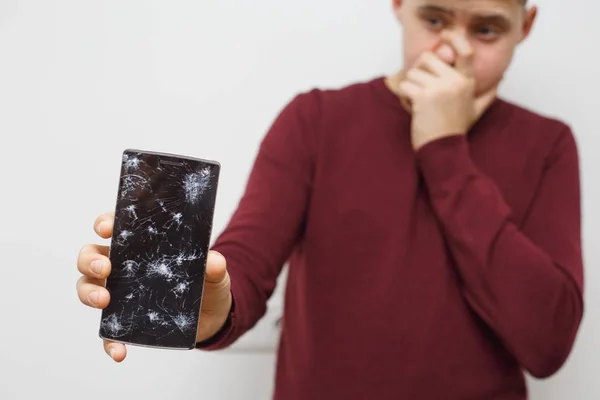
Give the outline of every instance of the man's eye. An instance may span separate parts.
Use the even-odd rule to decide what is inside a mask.
[[[439,29],[443,27],[444,26],[444,22],[441,19],[433,17],[429,17],[424,19],[426,20],[425,21],[429,27],[436,29]]]
[[[479,36],[484,38],[485,39],[494,38],[499,35],[500,32],[495,28],[490,26],[483,26],[475,29],[475,33]]]

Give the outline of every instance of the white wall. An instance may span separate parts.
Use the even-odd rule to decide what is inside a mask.
[[[390,1],[339,0],[183,1],[1,0],[0,5],[0,165],[2,169],[0,250],[2,270],[0,285],[0,398],[8,400],[83,395],[88,399],[162,398],[267,399],[272,389],[273,354],[159,352],[131,348],[127,362],[116,366],[103,352],[97,333],[100,314],[79,304],[75,294],[77,252],[83,244],[97,240],[91,229],[95,215],[113,208],[121,150],[132,147],[187,154],[219,160],[223,166],[215,225],[216,233],[222,229],[239,198],[259,141],[282,105],[295,93],[313,86],[334,87],[394,71],[399,65],[399,32],[390,10]],[[600,172],[600,158],[593,153],[600,145],[597,65],[592,59],[600,29],[594,17],[600,12],[598,2],[580,2],[577,6],[563,0],[537,0],[543,6],[533,35],[520,51],[502,90],[504,95],[536,110],[556,115],[572,125],[580,143],[584,190],[587,313],[576,347],[566,366],[554,377],[542,383],[532,381],[532,400],[599,399],[600,381],[597,370],[600,358],[600,282],[599,275],[600,247],[594,241],[594,223],[599,221],[600,190],[592,175]]]

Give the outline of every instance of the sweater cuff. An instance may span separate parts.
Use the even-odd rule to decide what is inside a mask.
[[[221,328],[212,336],[200,342],[197,342],[195,346],[196,349],[205,350],[214,350],[222,348],[222,344],[231,333],[232,332],[235,316],[235,300],[232,292],[232,302],[229,314],[225,322]]]
[[[451,191],[455,187],[456,179],[467,176],[475,172],[474,165],[470,157],[468,140],[465,134],[457,134],[437,139],[426,144],[416,151],[416,158],[429,189],[435,195],[444,195]]]

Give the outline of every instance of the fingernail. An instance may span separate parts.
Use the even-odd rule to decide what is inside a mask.
[[[98,227],[98,231],[101,232],[105,229],[107,225],[106,221],[103,221],[99,223]]]
[[[97,292],[91,292],[88,296],[89,301],[94,305],[97,305],[99,300],[99,293]]]
[[[90,265],[92,272],[98,275],[102,274],[103,264],[102,260],[93,260]]]
[[[110,357],[114,359],[115,353],[116,353],[116,349],[114,347],[110,347],[109,349],[109,353]]]

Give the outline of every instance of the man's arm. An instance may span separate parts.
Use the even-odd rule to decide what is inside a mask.
[[[550,376],[560,368],[570,353],[583,312],[583,272],[580,236],[580,189],[578,155],[575,140],[567,127],[561,134],[549,158],[533,204],[520,230],[509,219],[511,212],[494,182],[478,170],[469,156],[468,145],[465,135],[448,136],[431,142],[418,150],[417,157],[431,195],[432,204],[442,224],[459,273],[463,281],[465,298],[478,315],[492,328],[506,347],[533,376],[540,377]]]
[[[318,114],[318,93],[314,91],[298,96],[286,106],[276,119],[261,144],[242,197],[228,225],[218,238],[212,248],[225,256],[230,277],[233,302],[229,317],[222,329],[213,337],[198,344],[197,348],[208,350],[220,349],[230,345],[253,326],[265,314],[267,301],[274,289],[280,271],[300,237],[312,183],[316,143],[316,129]]]

